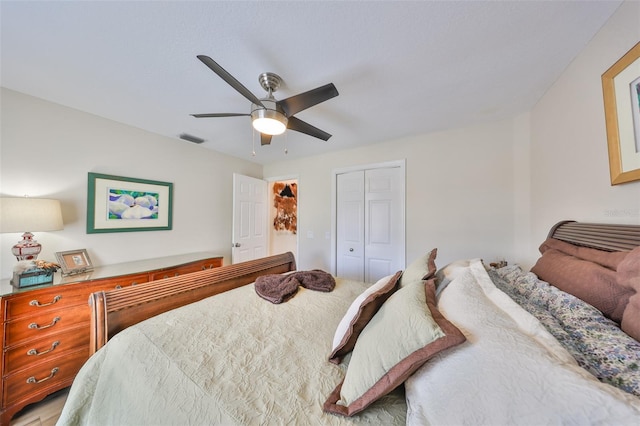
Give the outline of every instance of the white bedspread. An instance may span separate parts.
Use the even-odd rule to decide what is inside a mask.
[[[365,284],[337,279],[335,291],[323,293],[300,288],[296,296],[286,303],[274,305],[258,297],[251,284],[149,319],[118,334],[87,362],[76,377],[58,424],[63,425],[87,424],[104,425],[209,425],[216,424],[231,425],[276,424],[280,425],[381,424],[404,424],[406,413],[405,397],[400,391],[389,395],[357,417],[345,418],[323,413],[322,404],[344,375],[342,368],[327,361],[335,328],[353,299],[366,288]]]
[[[467,342],[446,352],[431,360],[405,382],[408,409],[407,423],[413,425],[540,425],[544,424],[583,425],[597,424],[618,425],[640,425],[640,400],[632,395],[600,382],[580,367],[539,322],[494,286],[481,263],[477,261],[473,263],[441,293],[438,306],[441,312],[465,334]]]

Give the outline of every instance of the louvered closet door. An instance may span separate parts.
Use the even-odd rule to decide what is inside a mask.
[[[336,175],[337,210],[336,215],[336,276],[362,281],[373,282],[404,268],[404,191],[402,171],[399,167],[391,167],[356,171]]]

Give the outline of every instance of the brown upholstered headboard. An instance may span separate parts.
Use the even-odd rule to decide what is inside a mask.
[[[593,223],[584,223],[572,221],[561,221],[552,227],[548,235],[549,238],[553,238],[571,243],[576,245],[594,248],[607,251],[625,251],[634,249],[640,245],[640,225],[599,224]]]

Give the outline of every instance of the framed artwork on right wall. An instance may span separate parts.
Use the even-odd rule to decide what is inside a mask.
[[[640,41],[606,71],[602,76],[602,81],[607,134],[611,184],[613,185],[640,180]]]

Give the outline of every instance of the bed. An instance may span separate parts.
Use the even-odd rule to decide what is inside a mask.
[[[640,424],[640,225],[597,225],[565,221],[555,225],[540,248],[541,256],[530,273],[514,265],[494,269],[478,259],[466,259],[437,267],[437,249],[430,250],[401,271],[370,284],[329,277],[331,288],[306,285],[291,253],[92,295],[92,355],[75,379],[58,424],[237,424],[337,424],[431,425],[462,424]],[[288,291],[276,304],[262,293],[268,278]]]

